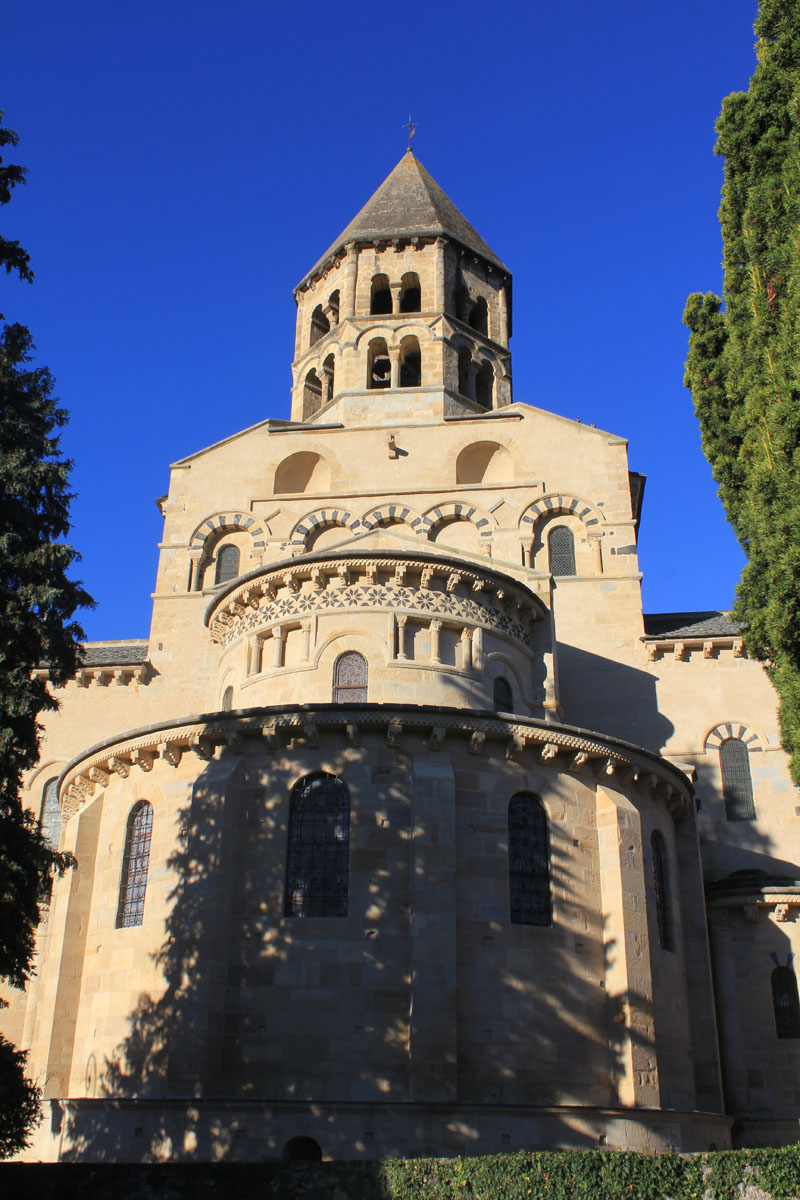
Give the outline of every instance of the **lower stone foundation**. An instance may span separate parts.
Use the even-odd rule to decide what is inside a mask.
[[[18,1157],[20,1161],[100,1161],[115,1162],[258,1161],[283,1157],[291,1139],[314,1140],[324,1159],[361,1160],[396,1157],[446,1157],[513,1152],[522,1149],[625,1149],[654,1153],[672,1150],[691,1152],[730,1148],[731,1118],[711,1113],[578,1107],[521,1107],[394,1104],[237,1103],[146,1100],[108,1101],[56,1099],[45,1102],[45,1116],[28,1151]]]

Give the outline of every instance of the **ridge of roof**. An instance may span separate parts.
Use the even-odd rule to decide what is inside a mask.
[[[725,610],[708,610],[696,612],[659,613],[643,615],[646,639],[665,639],[679,637],[734,637],[741,634],[743,627],[731,618],[730,612]]]
[[[509,270],[494,253],[422,164],[409,149],[360,210],[301,281],[298,287],[302,286],[331,256],[350,242],[377,240],[424,235],[447,236],[482,257],[507,274]]]

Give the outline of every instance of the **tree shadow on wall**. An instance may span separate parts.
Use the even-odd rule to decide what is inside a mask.
[[[619,1013],[644,1010],[652,1001],[629,990],[608,995],[608,959],[620,950],[586,899],[593,869],[592,831],[579,828],[572,775],[553,772],[551,858],[555,923],[543,928],[509,922],[507,804],[525,772],[547,774],[532,750],[520,750],[518,764],[496,755],[486,769],[508,775],[508,795],[489,812],[485,789],[470,782],[482,757],[463,751],[420,750],[425,761],[453,763],[456,782],[454,972],[448,984],[445,963],[412,961],[411,918],[423,931],[438,920],[434,894],[429,913],[412,912],[415,888],[430,887],[439,859],[418,851],[448,844],[432,792],[428,809],[416,804],[422,789],[409,751],[386,742],[346,746],[289,735],[268,757],[260,746],[246,755],[227,748],[204,766],[176,820],[176,848],[167,862],[173,881],[162,945],[154,956],[164,989],[142,996],[128,1019],[128,1033],[101,1068],[94,1097],[67,1107],[66,1161],[228,1160],[277,1158],[284,1148],[274,1110],[292,1110],[293,1136],[313,1136],[332,1158],[343,1143],[337,1104],[381,1105],[361,1134],[345,1139],[360,1157],[409,1151],[402,1133],[392,1129],[392,1104],[436,1104],[437,1073],[456,1081],[447,1098],[446,1147],[420,1128],[415,1154],[491,1152],[554,1141],[553,1126],[539,1126],[537,1117],[487,1147],[474,1106],[573,1106],[575,1114],[556,1131],[562,1145],[593,1147],[599,1136],[580,1115],[581,1108],[618,1106],[615,1082],[628,1072],[631,1049],[655,1056],[657,1031],[645,1022],[629,1029],[617,1020]],[[350,893],[347,918],[283,917],[289,791],[294,781],[318,769],[324,758],[351,787]],[[439,988],[458,1027],[452,1050],[429,1035],[427,1048],[415,1049],[411,1028],[416,997]],[[427,1053],[425,1095],[418,1094],[412,1073]]]

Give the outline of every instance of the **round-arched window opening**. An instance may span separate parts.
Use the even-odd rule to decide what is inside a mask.
[[[320,1145],[312,1137],[300,1135],[289,1139],[283,1148],[282,1157],[283,1162],[322,1162],[322,1151]]]
[[[493,707],[495,712],[513,712],[513,696],[512,689],[508,681],[503,677],[498,677],[494,679],[493,690]]]
[[[371,315],[392,315],[392,295],[388,277],[380,273],[373,278],[371,289],[370,311]]]
[[[471,328],[484,335],[488,335],[488,313],[487,302],[483,297],[479,297],[476,301],[470,313],[468,322]]]

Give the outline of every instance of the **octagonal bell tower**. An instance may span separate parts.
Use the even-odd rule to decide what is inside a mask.
[[[427,415],[433,418],[500,408],[511,403],[511,275],[409,149],[380,187],[295,289],[297,313],[291,420],[312,423],[395,423],[413,408],[415,417]]]

